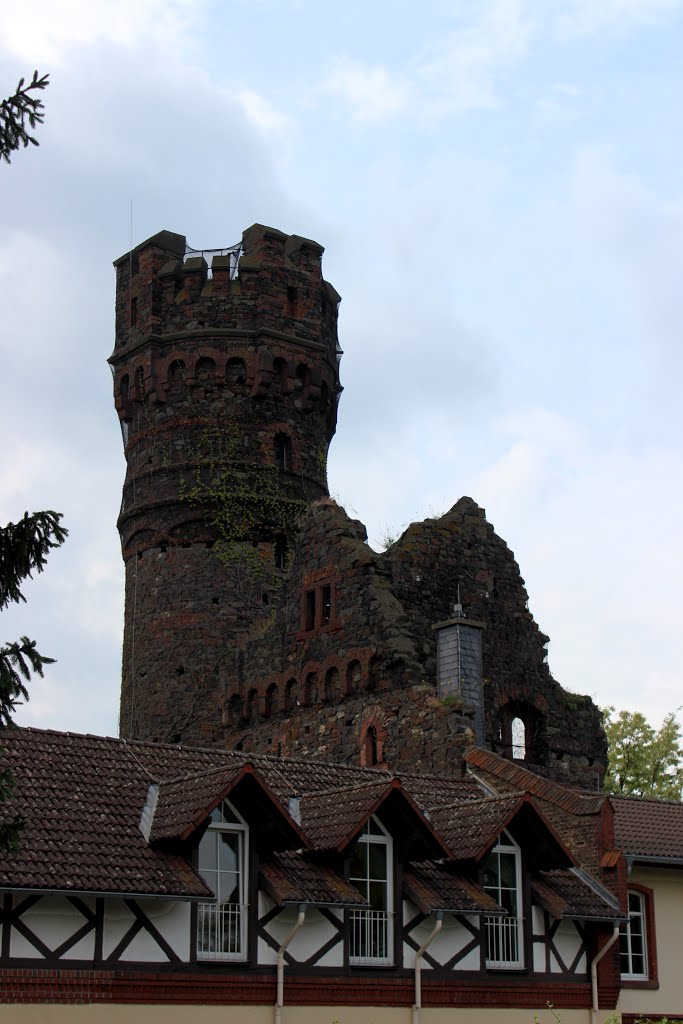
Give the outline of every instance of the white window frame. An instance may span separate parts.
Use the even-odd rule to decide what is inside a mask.
[[[649,980],[649,976],[647,920],[647,896],[643,893],[633,889],[628,889],[629,920],[620,927],[620,958],[621,978],[631,981],[644,981]],[[639,936],[642,943],[642,954],[633,952],[634,922],[639,922],[640,926]],[[633,957],[642,957],[644,971],[633,971]],[[638,910],[632,910],[631,906],[632,899],[638,902]],[[627,962],[627,971],[623,969],[624,957]]]
[[[354,966],[369,966],[394,965],[394,884],[393,861],[393,839],[376,817],[372,816],[357,840],[358,844],[381,846],[385,851],[386,875],[386,910],[371,908],[354,909],[349,911],[349,965]],[[349,872],[349,880],[354,884],[365,883],[368,892],[370,883],[378,881],[369,877],[368,850],[365,877],[354,876]],[[354,938],[357,934],[363,937],[366,950],[365,954],[354,952]],[[370,832],[371,823],[378,831]],[[384,952],[372,952],[378,948]]]
[[[522,876],[522,860],[520,847],[505,830],[486,858],[503,854],[515,857],[515,899],[516,915],[493,916],[488,914],[484,919],[486,950],[486,967],[490,969],[503,970],[519,970],[525,967]],[[500,904],[502,888],[510,892],[509,887],[502,887],[500,870],[497,870],[498,882],[496,887],[484,884],[484,890]],[[502,952],[500,957],[489,957],[489,950],[492,947]]]
[[[227,833],[238,836],[239,866],[239,903],[221,903],[218,894],[213,901],[198,903],[197,920],[197,959],[216,961],[244,961],[247,957],[247,938],[249,830],[247,824],[231,802],[224,798],[218,808],[226,807],[235,820],[227,822],[211,821],[200,843],[200,847],[206,836]],[[238,940],[233,949],[223,950],[226,927],[229,931],[235,916],[238,920],[237,934]],[[201,875],[200,853],[198,849],[198,870]],[[208,932],[208,941],[203,941]]]

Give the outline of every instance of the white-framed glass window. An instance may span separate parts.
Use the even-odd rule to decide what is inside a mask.
[[[621,977],[633,980],[647,980],[648,972],[645,894],[629,889],[628,896],[628,903],[629,921],[621,926],[620,935],[620,953]]]
[[[484,890],[501,906],[508,911],[506,916],[486,916],[484,921],[486,940],[486,966],[490,968],[517,969],[524,967],[521,852],[519,847],[507,832],[503,832],[484,862]]]
[[[393,963],[393,842],[391,836],[373,815],[366,825],[351,852],[348,878],[370,904],[369,909],[350,910],[349,963],[357,966],[387,964]]]
[[[228,800],[223,800],[211,815],[210,823],[200,842],[198,852],[198,871],[215,895],[214,901],[199,904],[197,928],[197,959],[212,960],[244,960],[246,956],[247,894],[247,877],[248,829],[246,823]]]

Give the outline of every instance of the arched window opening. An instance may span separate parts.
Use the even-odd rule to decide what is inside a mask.
[[[128,401],[129,393],[129,378],[128,374],[124,374],[120,379],[119,390],[121,400],[125,403]]]
[[[203,357],[198,360],[196,367],[195,374],[197,382],[213,382],[215,379],[215,363],[213,359],[207,357]]]
[[[285,394],[287,389],[288,371],[288,366],[286,360],[282,358],[276,358],[273,363],[273,381],[275,385],[274,392],[281,394]]]
[[[513,700],[500,709],[498,740],[502,756],[513,759],[542,763],[544,759],[543,716],[534,706],[522,700]]]
[[[242,721],[242,697],[238,694],[233,694],[229,700],[228,705],[228,727],[235,728],[241,725]]]
[[[181,360],[175,360],[169,365],[168,376],[169,384],[174,385],[184,383],[186,378],[185,363]]]
[[[297,365],[295,383],[297,389],[303,389],[309,383],[310,375],[310,370],[308,366],[304,364]]]
[[[513,717],[511,724],[512,757],[516,759],[526,759],[526,726],[520,717]]]
[[[333,702],[338,698],[339,692],[339,673],[336,667],[331,667],[327,672],[325,676],[325,682],[324,686],[325,690],[325,700],[329,702]]]
[[[234,357],[228,360],[226,368],[226,382],[232,389],[243,387],[246,382],[246,368],[244,360]]]
[[[318,699],[318,680],[317,673],[311,672],[306,677],[304,689],[304,702],[306,706],[311,706],[317,703]]]
[[[276,536],[274,547],[274,560],[275,568],[281,570],[286,570],[288,549],[287,539],[283,534]]]
[[[285,710],[289,711],[298,705],[298,686],[296,678],[290,678],[287,682],[285,688],[285,695],[284,699],[285,705]]]
[[[266,718],[271,718],[277,713],[279,706],[279,697],[277,685],[273,682],[267,689],[266,691],[264,707],[264,714]]]
[[[329,389],[327,383],[323,381],[321,385],[320,392],[320,406],[322,411],[325,412],[330,404],[329,393]]]
[[[245,721],[250,724],[254,722],[255,717],[255,713],[258,697],[257,689],[253,688],[248,692],[245,710]]]
[[[348,664],[346,672],[346,691],[347,695],[351,695],[360,688],[362,673],[361,663],[357,660],[353,660]]]
[[[370,767],[378,765],[378,751],[377,732],[375,726],[370,726],[367,730],[365,738],[365,766]]]
[[[278,432],[274,438],[274,444],[275,464],[280,471],[290,471],[292,468],[292,449],[291,440],[288,435],[282,432]]]
[[[378,663],[376,657],[372,657],[369,663],[366,687],[367,691],[375,691],[378,687]]]

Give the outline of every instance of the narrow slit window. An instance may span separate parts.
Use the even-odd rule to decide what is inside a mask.
[[[312,631],[315,627],[315,620],[316,594],[314,589],[306,592],[305,596],[304,619],[304,629],[307,631]]]
[[[330,623],[332,616],[332,589],[330,585],[326,585],[321,588],[321,624],[324,625]]]

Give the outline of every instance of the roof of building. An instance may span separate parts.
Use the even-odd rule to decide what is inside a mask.
[[[673,860],[683,861],[683,803],[645,798],[612,796],[611,800],[615,810],[615,843],[625,854],[636,859]]]
[[[189,863],[189,852],[214,807],[228,794],[235,794],[274,824],[267,836],[272,852],[262,870],[264,883],[276,902],[356,906],[363,897],[338,874],[337,854],[358,834],[372,813],[383,817],[403,839],[406,885],[419,908],[464,913],[494,912],[491,899],[474,881],[472,863],[481,861],[503,830],[521,820],[540,831],[546,852],[558,848],[552,825],[542,816],[530,791],[549,792],[545,783],[515,764],[515,779],[530,782],[526,792],[508,791],[492,797],[490,780],[506,770],[501,758],[485,763],[491,767],[486,787],[472,779],[458,780],[405,774],[398,778],[382,770],[216,750],[194,749],[35,729],[4,730],[2,760],[16,775],[16,791],[4,806],[8,816],[19,812],[26,820],[17,851],[0,853],[0,888],[120,894],[140,894],[205,899],[212,894]],[[683,807],[677,804],[616,799],[617,845],[627,854],[683,857]],[[547,872],[539,878],[546,899],[565,915],[604,918],[606,914],[601,888],[577,882],[574,875]],[[605,798],[581,797],[576,819],[587,821],[589,803],[598,815]],[[566,869],[573,859],[558,855],[549,867]],[[565,789],[549,783],[553,797],[565,801]]]

